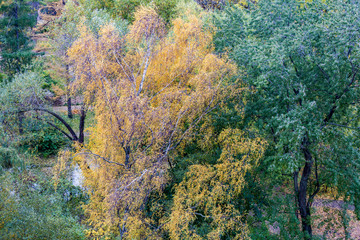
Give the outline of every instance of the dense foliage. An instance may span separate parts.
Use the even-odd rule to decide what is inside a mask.
[[[246,81],[257,91],[249,96],[246,113],[256,127],[264,132],[274,148],[269,158],[271,168],[279,174],[285,173],[293,175],[294,189],[302,221],[304,231],[311,235],[310,208],[313,200],[322,185],[330,186],[338,191],[338,196],[355,200],[359,195],[359,173],[356,169],[360,162],[357,135],[358,121],[353,121],[357,116],[357,104],[355,99],[359,98],[358,80],[359,62],[359,50],[357,42],[360,36],[356,29],[360,22],[353,17],[357,15],[360,5],[353,3],[345,3],[334,1],[326,4],[321,1],[313,1],[305,5],[295,1],[261,1],[254,10],[248,11],[233,8],[219,21],[220,29],[217,40],[219,49],[231,49],[232,57],[246,72]],[[240,26],[234,31],[232,22]]]
[[[257,1],[131,0],[28,1],[22,0],[0,1],[0,220],[0,239],[329,239],[331,232],[347,239],[360,237],[351,231],[351,225],[360,215],[360,181],[359,122],[358,113],[360,56],[359,52],[360,2],[338,0],[329,1],[261,0]],[[322,206],[312,204],[324,198],[336,200],[340,207],[328,210],[333,219],[325,220]],[[35,45],[46,54],[35,55],[31,38],[38,40]],[[50,15],[40,15],[34,31],[36,12]]]
[[[3,73],[11,76],[23,70],[23,67],[30,63],[35,54],[31,51],[33,46],[28,35],[29,28],[34,27],[36,23],[36,16],[28,3],[23,0],[0,0],[0,13],[2,16],[0,19],[0,45],[1,53],[0,66]]]

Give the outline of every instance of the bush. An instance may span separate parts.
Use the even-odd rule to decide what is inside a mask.
[[[25,135],[20,144],[21,147],[31,150],[36,153],[43,157],[48,157],[56,154],[67,141],[67,139],[58,131],[52,128],[48,127],[41,128],[41,126],[35,128],[30,130],[31,131]]]
[[[7,173],[0,177],[0,239],[72,239],[76,240],[85,239],[84,229],[79,223],[78,217],[70,212],[68,207],[79,208],[80,202],[68,206],[69,199],[63,197],[63,192],[55,192],[50,182],[42,176],[27,171],[23,171],[21,174]]]
[[[0,172],[2,169],[6,169],[14,167],[24,167],[24,163],[22,159],[18,156],[16,149],[9,147],[10,148],[0,147]]]

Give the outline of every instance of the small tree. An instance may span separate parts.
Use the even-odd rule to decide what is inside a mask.
[[[355,1],[332,1],[326,4],[319,0],[304,3],[290,0],[262,0],[250,10],[233,8],[219,18],[219,30],[216,40],[219,50],[229,50],[239,66],[245,70],[247,82],[252,90],[246,107],[248,119],[261,129],[273,147],[273,153],[270,157],[272,171],[276,171],[278,175],[288,174],[292,177],[297,209],[300,213],[303,233],[306,239],[312,237],[311,206],[316,195],[320,190],[321,185],[326,184],[336,189],[339,195],[355,203],[356,209],[359,209],[360,196],[359,175],[360,154],[357,140],[358,130],[358,100],[360,96],[359,86],[360,52],[358,41],[360,34],[358,30],[360,23],[359,16],[360,4]]]

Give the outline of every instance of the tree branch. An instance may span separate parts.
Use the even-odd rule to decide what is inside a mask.
[[[74,140],[71,136],[61,129],[54,124],[50,122],[40,118],[41,117],[36,117],[38,120],[46,122],[48,124],[54,128],[62,133],[68,138],[72,141]]]
[[[125,167],[125,165],[123,164],[111,161],[99,155],[95,154],[90,151],[86,151],[88,152],[82,152],[75,154],[75,156],[80,155],[92,155],[103,160],[108,163],[113,164],[119,165],[120,166]]]
[[[307,205],[308,208],[312,206],[313,200],[315,196],[320,190],[320,185],[318,175],[318,170],[317,161],[316,157],[314,157],[315,167],[316,184],[316,188],[312,195],[310,195],[308,200]]]
[[[78,141],[78,138],[76,134],[70,125],[61,117],[57,114],[47,109],[43,108],[33,108],[35,109],[30,109],[29,111],[33,110],[37,111],[41,111],[46,112],[50,114],[59,120],[68,130],[72,136],[72,140],[74,141]]]

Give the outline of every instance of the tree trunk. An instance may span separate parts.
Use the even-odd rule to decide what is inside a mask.
[[[68,94],[67,104],[68,118],[72,119],[73,118],[72,109],[72,105],[71,100],[72,100],[70,96],[70,94]]]
[[[298,205],[300,213],[302,226],[302,230],[304,234],[304,239],[310,239],[312,238],[311,215],[310,209],[310,205],[307,198],[307,194],[308,182],[311,174],[312,166],[314,161],[310,151],[309,148],[309,141],[307,137],[305,137],[305,138],[302,145],[302,150],[306,162],[304,167],[303,170],[300,182],[300,185],[298,189]]]
[[[84,143],[84,128],[85,124],[86,112],[84,109],[84,106],[82,106],[81,109],[80,119],[79,128],[79,136],[78,141],[80,144]]]
[[[307,191],[308,179],[311,173],[312,162],[307,162],[305,165],[300,183],[298,202],[298,204],[300,212],[302,227],[303,232],[305,236],[305,239],[311,239],[312,237],[311,217],[310,208],[307,203]]]
[[[14,12],[15,24],[16,38],[16,42],[17,52],[20,48],[19,35],[19,30],[18,15],[18,3],[16,3],[15,6]],[[19,2],[20,5],[22,1],[20,0],[20,4]]]
[[[70,95],[70,92],[69,88],[70,84],[69,69],[69,65],[66,65],[66,71],[67,77],[66,75],[67,81],[67,106],[68,114],[68,118],[72,119],[73,118],[72,109],[72,99]]]
[[[130,160],[129,162],[130,158],[130,154],[131,150],[129,146],[125,146],[127,147],[124,147],[125,155],[125,162],[124,164],[126,169],[129,169],[130,165],[129,167]]]

